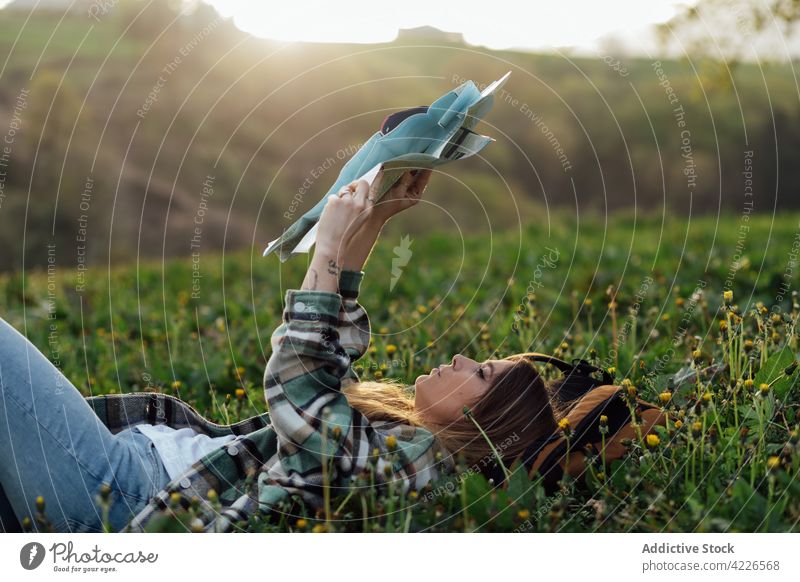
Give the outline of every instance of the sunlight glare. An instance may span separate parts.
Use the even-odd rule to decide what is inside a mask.
[[[537,49],[570,46],[588,48],[598,37],[617,31],[628,31],[664,21],[675,15],[680,4],[695,4],[697,0],[682,2],[674,0],[611,0],[604,2],[593,0],[560,0],[556,2],[517,2],[510,0],[495,0],[491,2],[466,2],[455,5],[417,0],[408,0],[396,5],[364,0],[333,2],[326,0],[306,0],[290,2],[254,2],[250,0],[208,0],[223,16],[232,16],[237,27],[256,36],[284,41],[355,43],[392,42],[397,36],[398,30],[428,25],[444,31],[462,33],[466,42],[492,49],[518,48]]]

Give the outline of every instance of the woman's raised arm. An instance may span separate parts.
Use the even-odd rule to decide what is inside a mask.
[[[359,411],[351,407],[340,388],[357,379],[349,365],[366,351],[370,336],[369,320],[365,311],[356,300],[363,271],[341,268],[340,257],[350,256],[350,243],[358,240],[371,250],[370,236],[362,234],[360,239],[346,236],[349,227],[360,233],[370,232],[363,227],[368,221],[366,182],[362,182],[353,196],[330,201],[321,218],[316,250],[302,289],[287,289],[282,323],[271,336],[272,354],[265,369],[264,386],[272,423],[278,437],[278,455],[281,462],[273,466],[266,479],[267,483],[300,495],[312,505],[321,505],[324,479],[332,483],[366,469],[369,455],[375,449],[386,453],[389,433],[376,427]],[[396,431],[398,457],[391,471],[386,472],[388,461],[377,459],[377,481],[384,482],[390,478],[398,479],[404,490],[430,479],[435,463],[434,438],[428,431],[418,430],[407,443],[399,426]],[[349,267],[361,267],[350,262]]]

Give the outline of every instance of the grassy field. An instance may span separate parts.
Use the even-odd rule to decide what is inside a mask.
[[[393,250],[404,234],[388,227],[365,269],[361,301],[370,314],[374,346],[355,367],[363,379],[393,377],[411,384],[416,376],[459,353],[480,359],[530,350],[590,359],[614,370],[618,381],[634,386],[639,396],[669,410],[669,425],[652,442],[631,442],[629,455],[601,472],[593,468],[584,489],[565,479],[560,493],[546,497],[540,484],[517,470],[508,489],[493,492],[484,478],[461,464],[460,472],[403,497],[386,492],[333,499],[331,513],[287,519],[277,526],[255,519],[247,527],[261,531],[797,531],[800,508],[797,374],[787,375],[798,355],[798,214],[778,217],[706,217],[689,221],[619,215],[609,219],[552,215],[519,231],[470,238],[436,235],[411,241],[412,256],[391,288]],[[190,258],[89,270],[82,291],[72,252],[54,256],[55,271],[4,275],[0,280],[2,316],[25,334],[64,371],[83,394],[156,390],[178,395],[218,422],[233,422],[266,409],[261,382],[269,350],[269,335],[279,323],[285,289],[300,287],[307,261],[300,257],[281,265],[274,256],[263,260],[259,247],[252,252],[200,255],[200,298],[191,298],[193,266]],[[666,394],[667,378],[679,369],[727,363],[731,372],[712,384],[693,384]],[[163,528],[183,530],[183,525],[166,523]]]

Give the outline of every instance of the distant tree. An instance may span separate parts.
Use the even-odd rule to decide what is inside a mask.
[[[720,66],[733,69],[740,62],[756,55],[761,63],[780,60],[781,51],[796,49],[800,38],[800,0],[701,0],[694,6],[687,6],[677,15],[668,21],[656,27],[656,35],[663,51],[675,47],[684,55],[694,57],[707,57],[719,62]]]
[[[781,64],[786,56],[795,57],[800,43],[800,0],[700,0],[696,6],[686,8],[677,16],[656,28],[663,51],[677,44],[686,59],[691,59],[698,72],[700,85],[708,89],[724,90],[733,88],[735,72],[745,60],[754,60],[763,68]],[[798,117],[796,109],[786,110],[776,106],[769,117],[765,118],[753,136],[751,147],[757,151],[757,157],[764,172],[760,194],[767,203],[778,196],[778,207],[797,207],[797,197],[800,181],[796,161],[800,151],[800,141],[796,134]]]
[[[800,167],[797,162],[800,157],[800,134],[796,131],[800,123],[800,116],[796,114],[790,114],[781,109],[776,109],[774,113],[774,128],[772,121],[762,126],[760,134],[755,136],[755,143],[761,145],[762,159],[760,165],[763,169],[763,198],[766,203],[771,204],[777,195],[777,209],[787,208],[800,209]]]

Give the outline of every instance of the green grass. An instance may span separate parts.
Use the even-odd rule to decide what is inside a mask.
[[[356,367],[363,379],[393,377],[412,385],[416,376],[458,352],[480,359],[528,350],[588,358],[615,369],[618,382],[630,382],[641,398],[657,403],[670,374],[689,366],[728,363],[731,372],[715,383],[684,386],[669,398],[670,427],[660,430],[656,448],[633,441],[629,456],[609,467],[606,476],[592,471],[585,489],[565,480],[562,491],[550,497],[518,471],[507,490],[491,492],[488,482],[467,467],[406,497],[386,492],[333,499],[333,515],[314,514],[301,521],[286,519],[278,526],[255,519],[247,526],[254,531],[797,531],[800,514],[797,374],[786,378],[784,371],[798,355],[797,265],[786,280],[800,216],[787,214],[778,218],[754,217],[744,224],[736,217],[661,221],[661,217],[614,217],[608,221],[581,215],[580,228],[571,217],[552,215],[519,231],[461,239],[442,234],[412,241],[413,256],[391,292],[392,249],[402,236],[389,225],[365,269],[361,301],[370,314],[374,345]],[[279,323],[285,289],[299,287],[307,262],[301,257],[280,265],[276,257],[262,258],[258,247],[251,252],[201,256],[201,299],[191,299],[192,265],[189,257],[89,271],[84,293],[74,291],[76,273],[70,252],[61,249],[54,278],[58,358],[62,370],[83,394],[159,390],[180,396],[216,422],[232,422],[266,409],[261,383],[272,331]],[[46,272],[0,276],[0,298],[4,316],[50,357]],[[722,292],[738,254],[731,306],[725,307]],[[741,249],[737,248],[742,223],[749,227]],[[777,304],[784,280],[792,286]],[[608,290],[616,290],[616,306],[610,307]],[[404,360],[407,366],[386,366],[389,360]],[[510,330],[516,317],[521,333]],[[691,299],[698,284],[703,294]],[[639,310],[631,314],[639,293]]]

